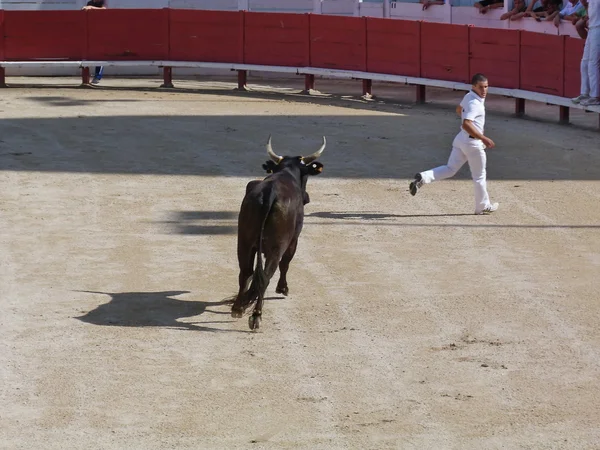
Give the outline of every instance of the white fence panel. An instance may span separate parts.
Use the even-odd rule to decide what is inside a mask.
[[[114,9],[158,9],[165,8],[169,7],[169,0],[146,0],[142,1],[138,0],[107,0],[107,8]]]
[[[358,0],[323,0],[321,7],[322,14],[332,15],[349,16],[359,16],[359,4]]]
[[[390,9],[390,17],[394,19],[413,20],[420,20],[429,22],[444,23],[451,23],[452,7],[447,3],[444,5],[433,5],[425,10],[421,9],[423,5],[419,3],[397,2],[392,2]]]
[[[35,1],[11,0],[0,0],[0,9],[9,10],[78,10],[87,3],[83,0],[39,0]]]
[[[238,0],[169,0],[169,7],[175,9],[183,9],[206,10],[235,11],[239,10],[239,4]]]
[[[265,12],[296,13],[312,13],[314,9],[314,4],[313,0],[248,0],[248,11]]]
[[[359,8],[359,15],[362,17],[371,17],[384,18],[384,7],[383,3],[361,2]]]
[[[463,24],[473,25],[477,27],[496,28],[505,29],[509,28],[508,20],[500,20],[500,17],[507,11],[507,7],[488,10],[485,14],[481,14],[474,6],[456,6],[451,8],[451,22],[454,24]]]

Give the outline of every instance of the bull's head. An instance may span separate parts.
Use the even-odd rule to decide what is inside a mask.
[[[326,146],[326,140],[323,135],[323,142],[320,148],[312,154],[307,156],[299,156],[295,157],[283,156],[278,155],[273,151],[271,143],[271,137],[270,135],[266,145],[267,153],[271,159],[263,164],[263,167],[267,173],[274,173],[283,169],[291,164],[299,166],[303,175],[316,175],[322,172],[323,168],[323,164],[315,161],[322,153]]]

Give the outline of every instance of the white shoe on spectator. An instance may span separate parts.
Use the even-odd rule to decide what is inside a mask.
[[[585,106],[593,106],[600,105],[600,98],[596,97],[592,97],[585,100],[580,101],[580,105]]]
[[[589,95],[586,94],[582,94],[577,97],[571,99],[573,103],[578,104],[583,101],[589,99]]]

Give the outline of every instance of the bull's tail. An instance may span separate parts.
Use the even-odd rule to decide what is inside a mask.
[[[251,285],[248,292],[247,305],[250,306],[262,297],[270,281],[265,272],[264,269],[262,253],[263,249],[263,238],[265,226],[275,200],[275,196],[273,191],[270,189],[264,192],[263,192],[261,216],[262,220],[257,245],[257,260],[255,269],[253,275]]]

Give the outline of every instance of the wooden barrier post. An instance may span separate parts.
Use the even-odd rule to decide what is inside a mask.
[[[569,123],[570,117],[570,108],[565,106],[560,106],[560,123],[566,124]]]
[[[247,71],[245,70],[238,70],[238,85],[237,90],[239,90],[246,91],[247,89],[246,84],[247,86]]]
[[[416,102],[420,104],[421,104],[425,103],[426,99],[426,86],[424,85],[417,85],[416,88]]]
[[[372,94],[372,80],[370,79],[363,79],[362,82],[363,94],[363,98],[367,99],[371,99],[373,97]]]
[[[163,70],[163,84],[159,87],[164,88],[173,88],[174,86],[172,82],[172,67],[164,67]]]
[[[517,98],[515,100],[515,114],[518,116],[523,116],[525,112],[525,99]]]
[[[5,77],[5,69],[4,67],[0,67],[0,88],[4,88],[8,86],[6,86]]]
[[[82,70],[81,75],[82,73],[82,85],[85,86],[89,85],[90,83],[90,68],[88,67],[83,67]]]
[[[315,86],[315,75],[311,74],[305,74],[305,93],[310,93],[311,90],[314,90]]]

